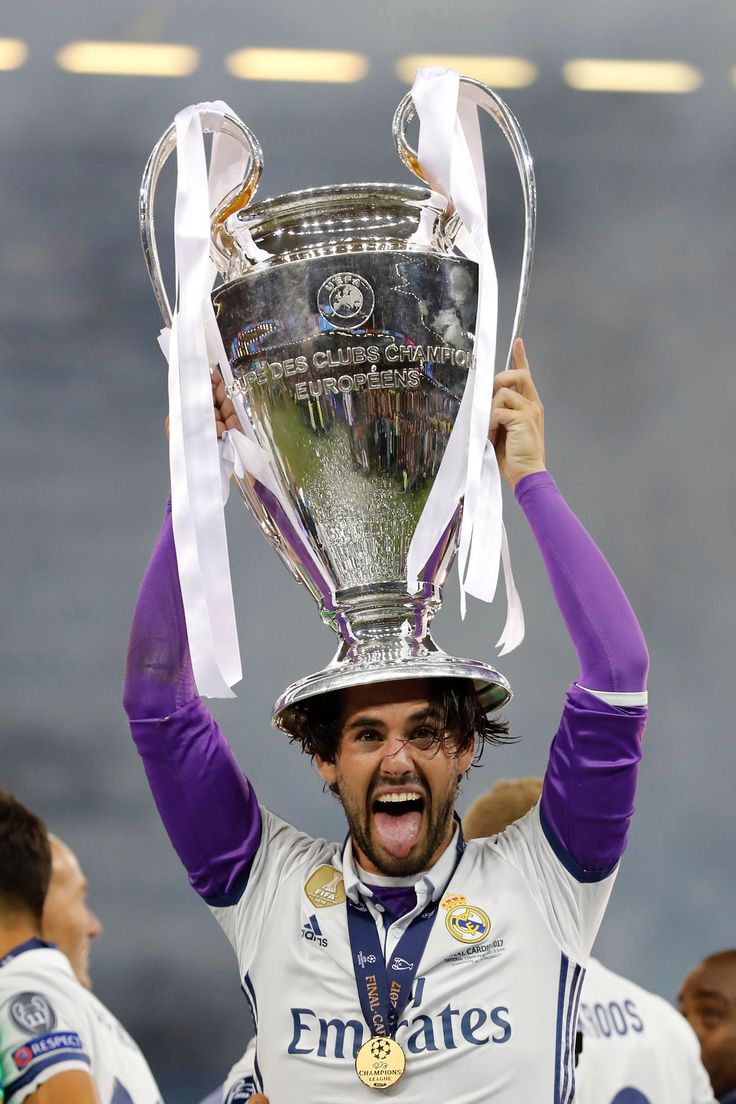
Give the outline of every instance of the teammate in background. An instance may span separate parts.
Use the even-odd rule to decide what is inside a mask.
[[[729,949],[710,955],[687,975],[683,982],[678,999],[680,1009],[700,1039],[703,1062],[710,1076],[719,1104],[736,1104],[736,949]]]
[[[106,1008],[89,991],[88,957],[90,939],[100,933],[100,924],[85,904],[86,883],[72,852],[57,839],[50,843],[44,823],[8,794],[0,790],[0,1068],[5,1085],[5,1104],[160,1104],[160,1096],[148,1066],[135,1043]],[[69,958],[46,938],[54,935]]]
[[[576,1078],[575,1104],[716,1104],[710,1082],[700,1057],[698,1040],[683,1017],[665,1000],[613,972],[591,956],[583,984],[578,1023],[583,1042]],[[500,781],[487,793],[477,798],[462,821],[467,839],[495,835],[526,814],[541,798],[543,781],[538,778]],[[736,1076],[736,1059],[731,1051],[731,1070]],[[730,1045],[736,1044],[733,1025],[732,1021]]]
[[[49,834],[52,861],[51,876],[42,914],[42,930],[44,939],[56,945],[68,959],[79,983],[87,989],[93,989],[89,971],[90,943],[102,933],[102,925],[87,903],[88,883],[82,872],[75,854],[65,843],[53,835]]]
[[[292,1104],[295,1097],[333,1104],[364,1098],[354,1061],[370,1077],[394,1076],[404,1057],[407,1070],[399,1092],[406,1104],[441,1098],[460,1104],[505,1104],[552,1099],[568,1104],[574,1093],[573,1055],[576,1015],[583,970],[610,892],[631,816],[645,715],[647,652],[636,618],[611,569],[565,502],[545,468],[542,409],[520,341],[514,348],[514,369],[496,376],[490,430],[502,473],[509,482],[537,540],[580,664],[579,680],[570,687],[549,761],[542,803],[500,838],[465,844],[453,810],[459,781],[483,743],[503,742],[505,728],[484,716],[471,683],[438,679],[379,682],[314,699],[305,707],[298,738],[342,803],[350,832],[345,847],[312,839],[262,808],[197,691],[190,665],[171,523],[168,514],[138,598],[131,634],[124,701],[159,811],[193,886],[209,905],[237,952],[240,976],[257,1022],[256,1084],[274,1104]],[[237,417],[216,380],[220,427],[231,428]]]

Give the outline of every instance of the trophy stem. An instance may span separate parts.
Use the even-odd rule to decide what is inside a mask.
[[[341,644],[333,663],[382,661],[391,656],[397,658],[397,646],[402,657],[426,656],[439,650],[429,634],[429,625],[441,604],[441,592],[438,586],[425,582],[415,594],[409,594],[403,582],[387,582],[343,589],[332,594],[329,603],[323,599],[319,606],[322,619],[341,637]]]
[[[338,590],[320,604],[321,617],[341,637],[337,653],[327,666],[290,685],[275,703],[273,719],[275,726],[290,734],[294,732],[298,713],[304,702],[320,694],[341,691],[368,683],[409,679],[459,678],[472,681],[483,709],[487,712],[499,709],[511,698],[511,691],[506,679],[486,663],[449,656],[436,645],[429,632],[429,626],[441,603],[440,586],[424,581],[416,593],[409,594],[405,579]]]

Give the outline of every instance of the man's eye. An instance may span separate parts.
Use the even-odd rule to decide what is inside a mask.
[[[721,1012],[715,1009],[705,1009],[702,1014],[702,1018],[703,1024],[707,1027],[715,1027],[721,1022],[722,1016]]]
[[[410,737],[412,741],[421,745],[429,746],[434,743],[439,739],[439,733],[437,729],[431,726],[426,725],[420,727],[414,731]]]
[[[374,730],[367,729],[359,732],[356,738],[358,742],[372,742],[380,740],[380,735]]]

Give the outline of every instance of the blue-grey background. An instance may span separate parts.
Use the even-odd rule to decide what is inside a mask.
[[[0,34],[26,40],[31,53],[23,69],[0,74],[0,349],[2,353],[2,784],[12,789],[75,847],[91,884],[91,902],[106,925],[93,957],[95,990],[139,1039],[170,1101],[194,1102],[223,1075],[250,1031],[231,949],[187,884],[158,820],[118,702],[130,612],[167,495],[165,366],[155,340],[160,324],[139,247],[136,204],[141,171],[152,145],[178,109],[196,100],[225,98],[262,139],[267,163],[261,195],[349,180],[408,180],[390,144],[390,120],[405,87],[393,73],[398,56],[423,51],[521,55],[540,67],[535,85],[506,93],[534,152],[539,186],[538,246],[525,336],[547,413],[549,467],[619,573],[644,626],[652,656],[652,712],[637,815],[626,860],[596,949],[604,962],[671,998],[686,967],[710,951],[734,943],[733,707],[734,599],[734,177],[736,170],[735,8],[732,3],[641,0],[603,6],[563,0],[549,7],[527,0],[459,0],[451,5],[404,0],[341,8],[324,0],[202,4],[199,0],[61,4],[40,0],[0,12]],[[214,708],[264,802],[314,834],[341,835],[341,815],[310,767],[268,724],[272,701],[287,683],[329,660],[333,638],[235,501],[228,518],[246,673],[236,702]],[[526,525],[509,498],[507,522],[529,630],[523,648],[500,664],[517,691],[508,713],[520,744],[490,753],[466,787],[465,802],[499,777],[542,772],[566,685],[576,674],[574,659]],[[187,79],[71,76],[53,61],[61,45],[78,38],[181,42],[201,50],[200,68]],[[365,80],[346,86],[243,82],[226,73],[224,56],[247,45],[355,49],[371,60]],[[700,90],[683,96],[574,92],[560,78],[562,62],[577,56],[679,59],[697,66],[706,77]],[[501,278],[513,289],[519,253],[519,192],[508,150],[491,141],[492,226]],[[504,612],[475,605],[462,626],[452,585],[435,634],[447,650],[492,659]],[[171,222],[171,186],[166,185],[159,216],[162,235]]]

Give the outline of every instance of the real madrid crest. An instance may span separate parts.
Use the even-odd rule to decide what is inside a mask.
[[[442,907],[446,912],[445,922],[447,929],[456,940],[468,944],[474,944],[479,943],[486,939],[491,930],[491,922],[486,912],[476,906],[468,905],[467,900],[463,895],[458,894],[446,897],[442,902]]]
[[[375,305],[375,295],[369,282],[357,273],[341,272],[333,275],[324,281],[319,289],[317,297],[317,307],[322,318],[332,326],[338,329],[354,329],[363,325],[372,315]]]
[[[343,878],[340,871],[329,865],[322,865],[311,874],[304,886],[304,890],[311,903],[317,908],[322,908],[344,903],[346,898]]]

